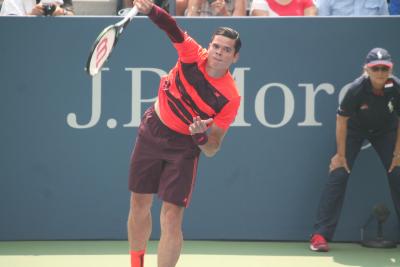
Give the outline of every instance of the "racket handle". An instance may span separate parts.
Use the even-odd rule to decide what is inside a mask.
[[[137,6],[134,6],[128,13],[126,16],[126,18],[129,18],[127,19],[132,20],[133,17],[137,15],[138,11],[138,10]]]
[[[138,9],[135,5],[122,20],[116,24],[114,25],[117,27],[124,27],[132,20],[134,16],[136,16],[138,12]],[[120,31],[122,32],[122,28]]]

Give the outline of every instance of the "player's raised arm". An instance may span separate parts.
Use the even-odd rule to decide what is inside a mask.
[[[169,15],[166,11],[161,8],[157,6],[150,0],[135,0],[134,3],[137,7],[140,13],[145,14],[160,28],[165,31],[172,42],[176,43],[180,43],[184,41],[184,34],[182,30],[177,26],[176,20]]]

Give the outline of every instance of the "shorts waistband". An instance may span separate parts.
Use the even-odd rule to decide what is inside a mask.
[[[167,126],[160,118],[155,109],[155,107],[153,103],[146,111],[146,113],[153,115],[155,119],[156,119],[158,124],[162,127],[174,134],[178,135],[179,136],[189,136],[175,131]]]

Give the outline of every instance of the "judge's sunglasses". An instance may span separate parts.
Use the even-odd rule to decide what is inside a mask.
[[[390,68],[387,66],[372,66],[371,69],[373,72],[377,72],[380,71],[384,72],[388,72]]]

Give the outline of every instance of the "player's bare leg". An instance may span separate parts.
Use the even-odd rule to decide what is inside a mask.
[[[183,241],[182,226],[184,208],[175,205],[167,202],[163,202],[160,218],[161,230],[161,235],[159,244],[158,249],[158,267],[174,267],[179,259]]]
[[[142,194],[132,193],[131,195],[130,208],[128,220],[128,238],[130,246],[130,251],[142,251],[146,249],[146,245],[150,237],[152,226],[151,209],[153,194]]]

